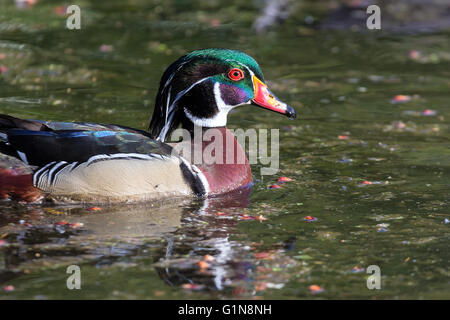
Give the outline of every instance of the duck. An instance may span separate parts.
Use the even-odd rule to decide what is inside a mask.
[[[124,202],[145,201],[183,197],[197,197],[208,198],[251,187],[253,181],[251,169],[244,150],[227,126],[227,117],[230,111],[239,106],[256,106],[294,119],[296,114],[294,109],[277,98],[266,85],[262,71],[255,59],[242,51],[220,48],[210,48],[189,52],[171,64],[163,73],[148,130],[142,130],[116,124],[99,124],[84,122],[65,122],[22,119],[0,113],[0,198],[29,202],[41,202],[49,199],[62,202]],[[221,141],[224,147],[213,152],[217,161],[194,161],[186,155],[197,150],[204,151]],[[190,134],[198,134],[201,138],[171,142],[171,137],[178,130]],[[214,140],[206,137],[212,129],[215,133]]]

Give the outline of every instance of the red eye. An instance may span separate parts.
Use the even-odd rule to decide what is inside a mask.
[[[235,68],[234,68],[229,71],[228,76],[231,80],[236,81],[238,81],[244,78],[244,73],[241,69]]]

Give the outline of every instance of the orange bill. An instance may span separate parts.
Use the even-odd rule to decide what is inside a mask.
[[[254,75],[253,76],[253,80],[255,96],[252,100],[253,104],[272,111],[283,114],[287,116],[293,120],[296,116],[295,110],[293,108],[282,102],[268,89],[267,85]]]

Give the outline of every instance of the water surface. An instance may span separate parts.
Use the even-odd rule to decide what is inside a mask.
[[[449,94],[450,47],[448,33],[405,35],[319,31],[290,23],[264,35],[255,35],[249,28],[256,14],[255,8],[240,1],[226,8],[214,4],[193,6],[187,2],[131,1],[110,2],[80,1],[84,18],[81,31],[67,31],[59,1],[46,1],[31,8],[19,10],[11,3],[2,2],[0,16],[0,112],[20,117],[50,120],[116,123],[146,130],[162,71],[184,52],[205,47],[226,47],[248,52],[259,62],[272,90],[296,109],[298,117],[295,121],[252,107],[237,108],[229,117],[229,128],[280,128],[280,170],[277,175],[260,177],[260,165],[253,165],[255,184],[252,189],[223,199],[173,201],[149,204],[102,206],[100,211],[89,210],[93,205],[26,205],[10,202],[0,203],[0,287],[14,286],[14,291],[0,291],[1,299],[74,299],[173,299],[233,298],[284,299],[360,298],[367,299],[449,299],[449,195],[450,183]],[[66,267],[73,264],[80,265],[82,272],[82,290],[68,290]],[[382,290],[367,290],[366,267],[377,264],[381,269]],[[282,175],[295,180],[277,189],[268,189]],[[395,95],[410,95],[411,101],[403,103],[390,103]],[[318,294],[310,290],[312,284],[324,290]],[[201,268],[198,261],[207,261],[209,267]],[[307,215],[318,219],[313,222],[305,220]]]

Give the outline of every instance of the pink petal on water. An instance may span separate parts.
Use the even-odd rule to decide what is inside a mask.
[[[315,294],[320,293],[324,291],[324,289],[318,285],[311,285],[308,287],[311,293]]]
[[[403,103],[408,102],[412,99],[411,96],[407,95],[396,95],[391,99],[391,103]]]
[[[318,218],[317,218],[313,216],[307,216],[303,219],[307,222],[314,222],[318,221]]]
[[[15,287],[12,285],[8,285],[4,287],[3,286],[3,291],[7,292],[11,292],[15,290]]]
[[[288,177],[283,176],[279,178],[278,178],[277,182],[283,183],[287,182],[291,182],[295,180]]]
[[[421,114],[421,115],[426,116],[434,116],[438,113],[437,112],[436,110],[426,109],[422,111]]]
[[[99,49],[102,52],[112,52],[114,48],[112,47],[114,46],[110,45],[102,44]]]

